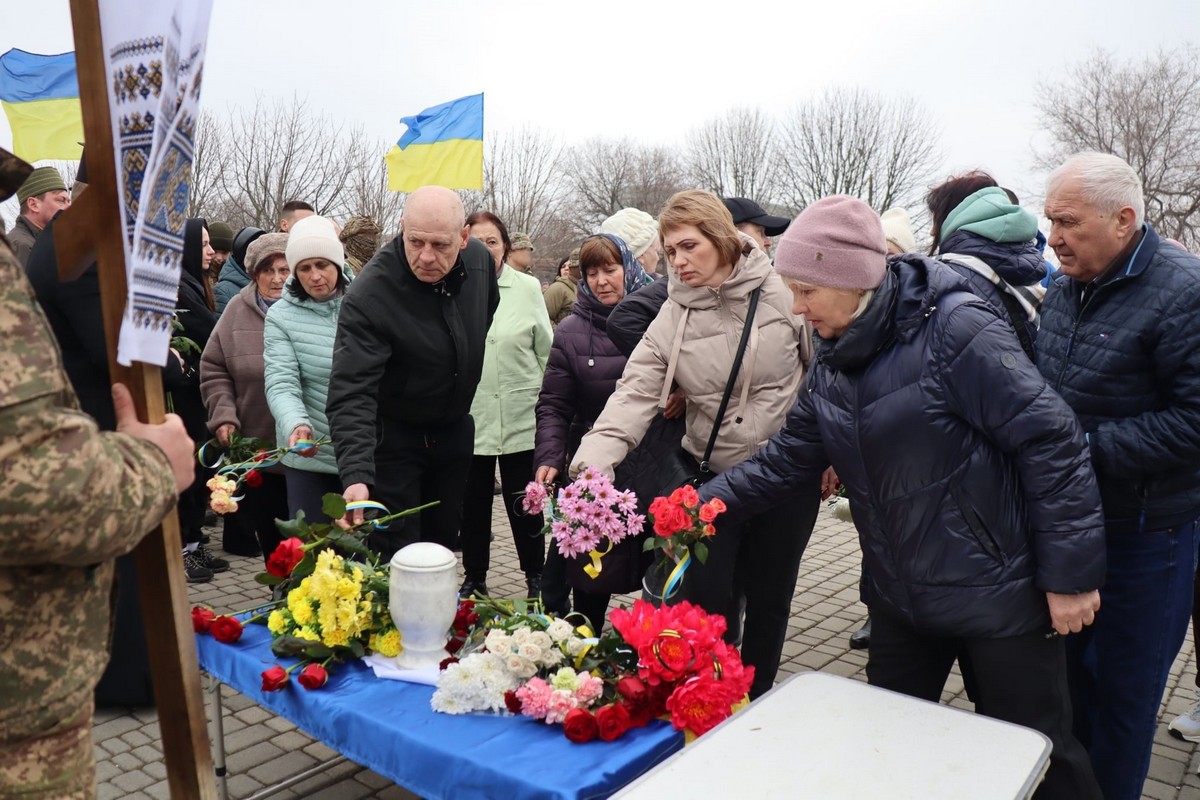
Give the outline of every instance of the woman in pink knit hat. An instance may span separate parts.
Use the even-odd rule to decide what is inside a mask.
[[[1073,735],[1063,637],[1093,622],[1106,567],[1098,488],[1084,439],[1074,415],[1027,357],[1011,327],[949,267],[912,252],[889,257],[879,216],[861,200],[837,195],[812,204],[793,222],[777,246],[776,268],[793,289],[795,313],[805,313],[818,334],[817,360],[781,431],[751,459],[724,472],[701,489],[702,499],[723,498],[734,520],[778,501],[831,463],[846,486],[862,546],[873,625],[867,672],[871,684],[937,702],[955,658],[965,650],[977,675],[976,712],[1037,729],[1053,742],[1050,768],[1036,798],[1100,797],[1086,752]]]

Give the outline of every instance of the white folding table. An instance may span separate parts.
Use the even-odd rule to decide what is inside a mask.
[[[1044,776],[1051,750],[1050,741],[1040,732],[935,703],[920,700],[836,676],[812,672],[794,675],[745,709],[621,790],[616,798],[706,797],[847,800],[868,797],[909,798],[924,800],[1011,800],[1029,797]]]

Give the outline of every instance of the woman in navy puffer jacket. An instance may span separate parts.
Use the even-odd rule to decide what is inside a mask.
[[[623,239],[607,233],[586,238],[579,253],[581,278],[572,314],[557,325],[535,413],[537,422],[534,453],[537,481],[552,482],[563,472],[583,436],[603,410],[625,368],[627,358],[608,337],[606,327],[608,316],[623,297],[652,282]],[[551,611],[563,612],[568,602],[564,560],[552,541],[542,579],[542,599]],[[575,610],[587,616],[597,633],[602,628],[610,595],[575,591]]]
[[[966,280],[941,263],[912,253],[888,259],[879,217],[859,199],[832,196],[810,206],[794,221],[777,248],[776,270],[787,279],[795,295],[794,313],[804,313],[819,334],[817,361],[784,426],[757,455],[716,477],[701,490],[702,498],[723,497],[733,520],[777,502],[789,489],[815,477],[830,461],[848,489],[867,569],[873,626],[867,673],[872,684],[936,702],[959,650],[969,654],[977,678],[976,711],[1042,731],[1053,743],[1050,769],[1035,797],[1100,797],[1086,753],[1073,734],[1062,637],[1093,622],[1105,569],[1103,523],[1094,473],[1075,417],[1026,356],[1010,328],[990,305],[970,293]]]

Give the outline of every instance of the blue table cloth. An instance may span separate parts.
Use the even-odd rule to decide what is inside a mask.
[[[559,800],[606,798],[683,746],[683,736],[658,719],[645,728],[632,730],[616,742],[570,743],[560,727],[522,717],[475,714],[457,716],[434,713],[430,707],[433,687],[377,678],[361,660],[335,665],[326,686],[309,692],[293,680],[284,690],[272,693],[261,690],[261,672],[274,664],[289,665],[294,661],[277,659],[269,650],[270,634],[262,625],[249,625],[236,645],[221,644],[205,634],[196,637],[200,665],[206,672],[356,762],[370,768],[429,800],[508,797]]]

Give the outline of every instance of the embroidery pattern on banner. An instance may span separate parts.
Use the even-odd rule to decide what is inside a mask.
[[[117,163],[122,181],[121,202],[125,236],[129,293],[118,352],[118,362],[128,364],[135,360],[162,365],[166,360],[177,299],[194,150],[193,146],[211,1],[131,0],[140,7],[135,14],[123,3],[109,3],[102,7],[102,28],[116,44],[107,45]],[[103,12],[111,11],[111,21]]]

